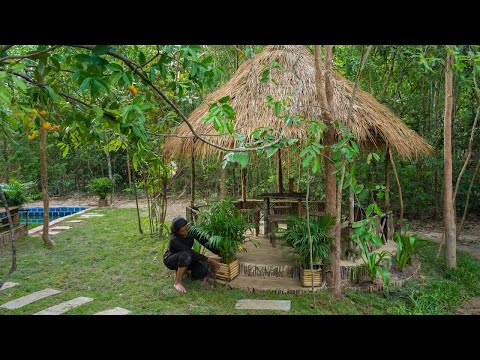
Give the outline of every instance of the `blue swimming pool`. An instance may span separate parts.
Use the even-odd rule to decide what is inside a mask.
[[[43,207],[26,207],[20,209],[20,222],[25,224],[27,215],[25,210],[28,210],[28,222],[32,224],[43,224],[43,219],[44,211]],[[71,215],[80,211],[87,209],[87,207],[60,207],[49,207],[49,219],[50,221],[58,218],[66,216]]]

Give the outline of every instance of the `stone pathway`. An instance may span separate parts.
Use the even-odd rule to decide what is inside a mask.
[[[43,290],[35,292],[29,295],[21,297],[15,300],[6,303],[0,306],[0,308],[12,309],[16,309],[24,306],[36,301],[47,297],[53,295],[60,293],[62,291],[47,288]]]
[[[82,220],[71,220],[66,222],[70,223],[80,223],[84,221]]]
[[[96,313],[93,315],[127,315],[131,313],[131,311],[125,309],[120,307],[116,307],[112,309],[111,309]]]
[[[0,308],[11,309],[17,309],[41,299],[60,293],[62,291],[47,288],[43,290],[35,292],[29,295],[25,296],[19,298],[1,305]],[[74,308],[95,300],[93,298],[85,297],[78,297],[73,299],[50,307],[34,314],[35,315],[60,315],[65,313]],[[120,307],[115,307],[115,308],[96,313],[93,315],[127,315],[132,312],[128,310]],[[6,282],[0,290],[4,290],[19,285],[18,283]]]
[[[89,302],[93,301],[94,299],[86,297],[80,297],[73,299],[54,306],[50,307],[49,308],[36,313],[33,315],[59,315],[64,313],[76,307]]]
[[[290,311],[291,307],[291,300],[253,300],[245,299],[243,300],[238,300],[235,306],[235,309],[240,310],[269,310],[286,311]]]
[[[9,282],[5,282],[1,288],[0,287],[0,291],[13,287],[17,286],[19,284],[17,283]]]
[[[51,228],[53,230],[67,230],[73,228],[70,226],[56,226]]]

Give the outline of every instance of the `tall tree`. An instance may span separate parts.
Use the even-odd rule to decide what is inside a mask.
[[[45,244],[49,246],[53,246],[54,244],[53,240],[49,237],[49,198],[47,186],[48,182],[47,175],[46,148],[47,140],[47,135],[45,127],[46,123],[42,116],[41,120],[40,133],[40,151],[41,173],[41,185],[43,201],[44,206],[43,227],[43,231],[42,238]]]
[[[445,82],[445,100],[444,123],[444,218],[445,252],[445,261],[447,268],[456,268],[456,228],[453,203],[452,170],[452,118],[453,98],[452,91],[453,73],[452,69],[453,65],[453,57],[452,55],[453,47],[449,44],[446,59]]]
[[[325,189],[326,213],[330,213],[334,218],[336,215],[336,185],[335,164],[331,161],[332,155],[331,147],[335,142],[335,129],[332,122],[333,118],[331,109],[333,92],[331,83],[332,47],[326,45],[325,74],[325,86],[323,85],[322,76],[322,58],[320,45],[315,45],[315,78],[317,95],[321,110],[322,118],[327,126],[325,138],[324,160],[325,178]],[[334,246],[330,254],[330,270],[327,274],[327,285],[334,288],[334,294],[340,293],[340,287],[335,286],[334,281],[336,271],[340,272],[340,265],[336,260],[337,256],[336,251],[340,252],[339,246]],[[329,235],[335,238],[335,227],[329,228]]]

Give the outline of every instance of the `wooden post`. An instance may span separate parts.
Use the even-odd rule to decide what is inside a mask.
[[[281,149],[279,149],[278,152],[278,191],[281,195],[282,194],[284,193],[283,184],[283,177],[282,162],[281,153]]]
[[[194,208],[195,200],[195,159],[194,154],[195,142],[194,140],[192,145],[191,160],[191,208]]]
[[[385,213],[387,217],[386,221],[388,223],[390,215],[391,214],[389,210],[390,206],[389,198],[390,198],[389,190],[390,188],[389,167],[390,163],[390,157],[389,150],[388,146],[387,146],[385,154]],[[386,230],[387,232],[387,237],[386,235],[387,240],[394,234],[390,234],[390,230],[387,226]]]
[[[219,195],[221,200],[225,199],[226,195],[226,169],[224,169],[221,165],[220,168],[220,193]]]
[[[269,215],[270,203],[270,199],[269,197],[265,197],[264,200],[264,237],[268,238],[270,230],[269,227],[269,219],[268,221]]]
[[[246,172],[246,168],[241,168],[241,192],[242,204],[242,208],[245,208],[246,200],[246,179],[247,181]]]

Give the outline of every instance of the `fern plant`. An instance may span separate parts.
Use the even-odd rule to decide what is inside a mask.
[[[33,182],[23,183],[12,179],[8,183],[0,184],[0,188],[1,187],[5,194],[8,205],[11,207],[17,206],[20,207],[29,201],[28,194],[28,190],[33,186]]]
[[[408,235],[399,233],[394,233],[393,236],[395,242],[397,246],[396,263],[399,270],[403,272],[406,266],[411,264],[412,256],[414,254],[415,248],[416,237],[412,235]]]
[[[231,200],[227,199],[216,202],[202,208],[199,212],[197,220],[194,225],[201,235],[209,239],[208,245],[218,250],[222,263],[228,264],[235,260],[237,251],[245,250],[245,243],[250,240],[256,246],[257,242],[252,239],[247,239],[244,234],[246,230],[252,228],[253,224],[245,223],[243,218],[239,210],[235,206]]]
[[[287,222],[287,229],[279,236],[279,240],[292,248],[289,252],[298,255],[299,265],[306,269],[310,268],[310,249],[308,229],[308,223],[305,219],[292,215]],[[333,237],[328,236],[328,231],[329,227],[335,224],[335,218],[330,214],[325,214],[316,219],[310,219],[310,232],[312,240],[312,258],[314,263],[319,261],[328,259],[330,250],[333,245]]]

